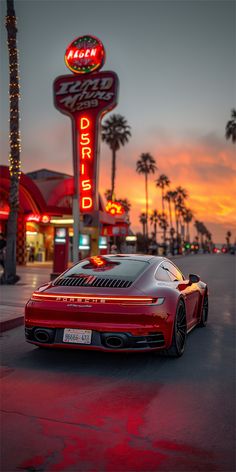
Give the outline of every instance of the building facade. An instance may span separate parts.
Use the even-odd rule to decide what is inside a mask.
[[[17,246],[17,263],[23,265],[30,261],[36,261],[41,262],[53,260],[54,250],[54,246],[55,228],[62,226],[66,228],[69,236],[70,245],[69,252],[69,260],[72,260],[73,217],[72,216],[72,198],[74,190],[73,176],[46,169],[41,169],[26,174],[22,173],[20,178],[19,187],[19,204],[18,223]],[[100,252],[103,253],[109,252],[111,245],[119,238],[123,241],[129,233],[129,224],[127,215],[118,218],[105,210],[105,206],[101,196],[99,194],[99,220]],[[9,197],[10,179],[9,171],[7,166],[0,166],[0,231],[6,235],[7,221],[9,212],[8,195]],[[92,236],[92,228],[90,215],[81,215],[80,224],[80,239],[78,243],[78,251],[81,257],[87,257],[90,251],[89,246],[89,242]]]

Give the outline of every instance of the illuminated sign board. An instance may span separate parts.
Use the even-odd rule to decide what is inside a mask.
[[[50,217],[47,215],[34,214],[30,214],[26,216],[26,221],[31,222],[44,223],[46,224],[50,222]]]
[[[114,72],[108,71],[96,72],[88,76],[82,76],[68,75],[58,77],[54,82],[54,101],[55,107],[63,113],[67,115],[72,119],[73,139],[73,146],[74,174],[79,179],[76,183],[79,195],[79,204],[81,213],[92,213],[98,209],[98,143],[99,129],[101,118],[115,107],[117,103],[118,87],[118,77]]]
[[[55,231],[55,243],[59,244],[63,244],[66,243],[66,228],[56,228]]]
[[[113,215],[123,215],[125,212],[123,205],[121,203],[112,201],[108,201],[105,208],[106,212],[107,212]]]
[[[89,250],[90,248],[90,236],[86,234],[80,234],[79,237],[79,249],[84,250]]]
[[[105,59],[105,50],[103,45],[101,41],[97,38],[93,36],[87,35],[74,39],[67,48],[65,54],[65,61],[66,65],[73,73],[78,74],[84,74],[93,72],[99,70],[103,66]]]
[[[99,249],[107,249],[107,237],[105,236],[99,236]]]

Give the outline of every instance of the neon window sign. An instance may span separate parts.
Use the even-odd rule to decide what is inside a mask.
[[[50,218],[49,216],[45,214],[42,215],[38,214],[34,214],[32,213],[26,216],[26,221],[31,222],[44,223],[46,224],[50,222]]]
[[[70,43],[66,50],[64,59],[67,67],[75,74],[84,74],[93,72],[98,70],[103,66],[105,59],[105,51],[104,47],[102,43],[99,39],[91,35],[88,35],[77,38]]]
[[[125,212],[125,210],[122,204],[118,202],[108,201],[105,208],[106,212],[107,212],[113,215],[123,215]]]

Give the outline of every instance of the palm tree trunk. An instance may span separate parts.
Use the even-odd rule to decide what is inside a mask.
[[[172,228],[172,215],[171,206],[171,202],[169,199],[168,203],[169,209],[169,214],[170,228]]]
[[[164,188],[162,188],[162,212],[164,215]]]
[[[179,231],[179,222],[178,218],[177,209],[175,205],[175,213],[176,227],[176,231],[178,237]]]
[[[115,183],[116,165],[116,152],[114,148],[112,150],[112,167],[111,184],[111,191],[112,201],[116,200],[115,199],[115,193],[114,195],[115,189]]]
[[[187,241],[190,242],[190,235],[189,228],[189,224],[188,220],[186,224],[187,226]]]
[[[146,172],[145,177],[145,185],[146,201],[146,236],[148,239],[148,175]]]
[[[17,41],[16,39],[17,35],[16,19],[13,0],[7,0],[7,8],[6,25],[8,40],[9,64],[9,85],[10,107],[10,164],[9,168],[10,174],[10,182],[9,201],[10,211],[7,226],[7,236],[6,257],[4,273],[2,279],[2,283],[14,284],[20,279],[16,274],[16,251],[17,229],[17,222],[19,203],[19,188],[20,166],[20,143],[19,120],[19,89],[18,66]]]

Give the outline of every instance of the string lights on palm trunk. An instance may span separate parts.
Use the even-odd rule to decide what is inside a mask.
[[[15,176],[19,179],[21,173],[20,169],[21,165],[20,157],[21,145],[20,133],[19,128],[19,109],[20,91],[18,69],[18,53],[16,41],[16,36],[17,30],[16,23],[16,19],[15,15],[6,15],[6,26],[8,33],[9,68],[9,85],[10,107],[10,131],[9,136],[10,146],[9,163],[10,161],[9,169],[11,177]]]

